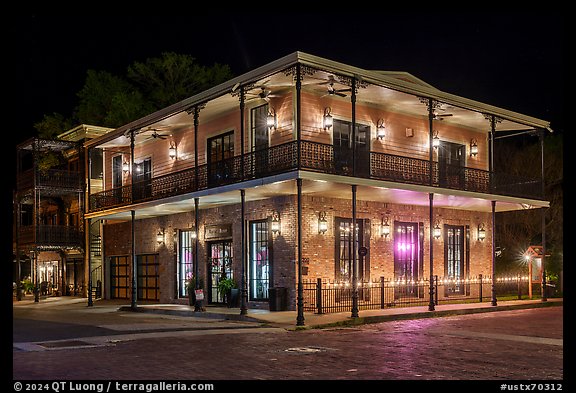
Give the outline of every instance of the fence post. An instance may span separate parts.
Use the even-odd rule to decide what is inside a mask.
[[[322,301],[322,280],[321,278],[317,278],[317,288],[316,293],[317,313],[319,314],[323,314]]]
[[[483,298],[482,289],[483,291],[482,274],[479,274],[479,302],[482,302]]]
[[[521,277],[519,273],[517,276],[517,280],[518,300],[520,300],[522,299],[521,288]]]
[[[383,309],[385,308],[385,293],[384,284],[385,286],[384,278],[382,275],[380,278],[380,286],[381,284],[380,291],[381,302],[380,306],[382,310]]]
[[[438,275],[436,275],[434,276],[435,284],[434,282],[435,288],[435,305],[438,305]]]

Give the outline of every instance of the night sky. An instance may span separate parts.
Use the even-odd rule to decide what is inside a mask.
[[[33,125],[47,113],[58,112],[69,117],[77,103],[76,93],[81,89],[88,69],[105,70],[124,77],[127,66],[136,60],[141,61],[168,51],[191,54],[202,64],[222,63],[230,65],[234,74],[239,75],[297,50],[367,69],[409,72],[441,90],[549,121],[556,132],[563,131],[562,115],[564,90],[563,60],[564,16],[560,12],[468,13],[452,13],[447,6],[439,7],[440,11],[432,13],[377,11],[359,7],[352,9],[327,6],[324,11],[311,14],[279,12],[225,13],[199,13],[173,6],[160,12],[128,16],[87,9],[74,15],[69,11],[65,14],[23,13],[5,16],[5,39],[10,56],[4,56],[8,71],[4,98],[8,98],[4,122],[4,134],[11,139],[8,170],[11,179],[15,176],[14,145],[34,135]]]

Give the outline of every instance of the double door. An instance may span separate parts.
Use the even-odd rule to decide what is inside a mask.
[[[233,278],[232,261],[233,263],[233,247],[232,240],[219,240],[219,241],[208,242],[208,278],[207,295],[209,303],[223,303],[224,299],[218,290],[218,285],[221,279]]]

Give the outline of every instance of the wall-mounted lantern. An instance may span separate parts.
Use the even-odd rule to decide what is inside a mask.
[[[159,245],[163,244],[165,240],[165,235],[163,230],[161,228],[156,235],[156,240]]]
[[[432,144],[435,149],[437,149],[440,145],[440,140],[438,135],[438,131],[436,129],[433,133],[433,137]]]
[[[168,152],[169,156],[171,159],[175,159],[177,155],[176,148],[176,146],[174,142],[171,142],[170,145]]]
[[[280,232],[281,225],[280,224],[280,217],[278,212],[274,212],[272,213],[271,222],[271,230],[273,234],[279,234]]]
[[[325,130],[326,130],[330,129],[333,125],[333,118],[331,114],[331,109],[330,107],[326,107],[324,111],[324,115],[323,124]]]
[[[482,222],[478,227],[478,240],[483,241],[484,241],[486,237],[486,233],[485,226]]]
[[[266,117],[267,124],[267,128],[268,126],[269,130],[272,130],[272,128],[277,129],[277,117],[274,108],[270,108],[268,111],[267,118]]]
[[[477,141],[476,139],[471,139],[470,144],[470,156],[474,157],[477,156],[478,152],[478,148]]]
[[[122,165],[122,170],[124,173],[128,173],[130,170],[130,164],[126,161],[124,161]]]
[[[381,237],[388,238],[390,234],[390,226],[388,217],[383,217],[381,223],[380,229],[380,233]]]
[[[433,236],[435,239],[439,239],[441,236],[441,229],[439,223],[440,222],[436,222],[434,227],[433,230]]]
[[[381,140],[385,138],[385,130],[384,121],[383,119],[379,119],[377,123],[377,138]]]
[[[328,228],[328,223],[326,217],[326,213],[327,212],[323,211],[319,213],[318,228],[318,233],[320,234],[324,234],[327,232]]]

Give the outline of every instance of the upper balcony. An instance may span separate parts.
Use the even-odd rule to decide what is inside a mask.
[[[368,162],[357,163],[356,173],[353,172],[352,158],[348,157],[335,161],[333,146],[311,141],[294,141],[220,161],[211,165],[206,164],[170,173],[92,194],[89,207],[90,212],[142,202],[156,200],[222,186],[298,170],[303,170],[352,177],[356,177],[441,188],[532,199],[541,199],[541,183],[539,179],[524,178],[508,174],[492,173],[488,171],[474,168],[451,165],[442,165],[434,161],[430,171],[430,162],[425,160],[378,152],[370,152]]]
[[[390,186],[417,185],[432,190],[468,192],[470,197],[489,199],[495,195],[531,200],[543,200],[540,173],[509,174],[492,167],[498,135],[547,129],[548,122],[445,93],[406,73],[367,71],[299,53],[295,53],[118,129],[87,143],[90,170],[88,211],[93,212],[172,197],[280,174],[303,171],[346,178],[369,179]]]
[[[33,138],[17,146],[17,167],[16,190],[21,193],[33,189],[41,190],[44,195],[62,194],[84,192],[82,164],[79,159],[80,145],[73,142],[62,140],[49,140],[37,138]]]

